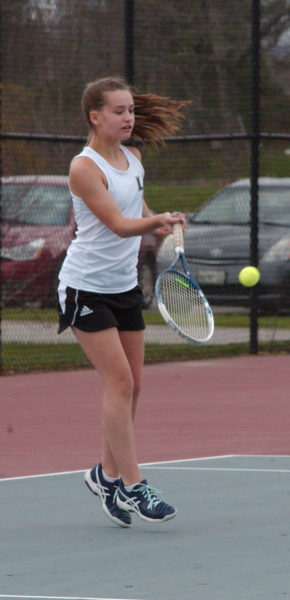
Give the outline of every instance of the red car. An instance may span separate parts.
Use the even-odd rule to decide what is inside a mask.
[[[75,233],[74,216],[67,176],[15,176],[2,178],[2,215],[1,232],[2,244],[1,255],[2,305],[20,305],[33,303],[43,306],[55,305],[56,290],[58,283],[58,274],[68,246]],[[144,296],[144,309],[149,306],[153,298],[156,273],[156,257],[162,238],[158,233],[143,235],[139,256],[138,268],[139,280]]]

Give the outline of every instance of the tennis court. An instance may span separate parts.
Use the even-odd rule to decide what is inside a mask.
[[[133,525],[128,531],[115,527],[100,510],[99,501],[83,486],[83,471],[93,465],[100,448],[99,402],[102,386],[97,374],[90,370],[73,372],[1,377],[1,533],[0,598],[54,599],[191,600],[271,600],[290,595],[289,554],[289,483],[290,463],[289,438],[289,357],[280,355],[210,360],[146,366],[139,413],[136,423],[137,447],[143,475],[155,486],[165,491],[165,497],[176,505],[179,512],[175,519],[161,525],[146,524],[134,516]]]

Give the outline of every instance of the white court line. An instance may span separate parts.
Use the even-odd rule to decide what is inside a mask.
[[[207,460],[217,460],[227,458],[234,458],[238,456],[239,455],[230,454],[226,455],[217,455],[213,456],[199,457],[184,459],[176,459],[165,461],[158,461],[147,463],[142,463],[138,466],[150,467],[148,466],[155,465],[159,465],[174,464],[186,462],[206,461]]]
[[[231,468],[223,467],[219,468],[211,467],[163,467],[153,466],[148,468],[152,470],[158,470],[163,469],[167,471],[171,470],[203,471],[219,471],[242,472],[266,472],[281,473],[285,472],[286,473],[290,473],[290,469],[269,469],[247,468]]]
[[[181,470],[191,469],[200,470],[216,470],[249,471],[264,471],[269,472],[273,471],[282,472],[290,472],[285,469],[281,470],[275,469],[246,469],[232,468],[190,467],[166,467],[165,465],[185,463],[188,462],[194,462],[232,458],[290,458],[290,455],[265,455],[231,454],[227,455],[220,455],[173,460],[142,463],[139,464],[140,467],[156,469],[163,469],[168,470],[177,468]],[[85,473],[86,469],[80,470],[48,473],[32,475],[4,478],[0,479],[0,483],[3,482],[18,480],[34,479],[46,477],[50,477],[66,475],[79,474]],[[160,467],[156,465],[161,465]]]
[[[3,482],[8,481],[21,480],[32,479],[50,477],[65,475],[77,474],[81,474],[85,472],[84,468],[83,470],[70,471],[58,472],[39,474],[34,475],[20,476],[0,479],[0,483]],[[1,599],[1,594],[0,597]]]
[[[213,460],[218,459],[235,457],[237,455],[219,455],[217,456],[203,457],[187,459],[183,459],[163,461],[159,461],[147,463],[140,463],[139,466],[144,467],[155,465],[171,464],[175,463],[186,462],[198,461],[203,460]],[[15,480],[31,479],[35,478],[48,477],[60,476],[64,475],[79,474],[83,473],[88,469],[84,469],[80,470],[49,473],[40,474],[23,476],[5,478],[0,478],[0,482]]]
[[[22,595],[16,594],[18,595],[6,595],[0,594],[0,598],[12,599],[13,598],[21,600],[21,599],[34,600],[124,600],[124,598],[122,599],[114,598],[116,599],[110,598],[85,597],[77,596],[78,597],[72,596],[47,596],[39,595],[41,596]],[[137,600],[141,600],[143,599],[139,599]],[[130,599],[133,600],[135,599]]]

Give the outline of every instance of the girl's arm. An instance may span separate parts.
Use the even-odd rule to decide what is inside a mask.
[[[153,216],[154,214],[148,206],[146,202],[143,197],[143,203],[142,214],[143,218],[147,218]],[[171,230],[172,225],[168,230],[168,226],[166,225],[167,226],[162,226],[158,228],[158,233],[160,233],[160,235],[164,235],[168,234]],[[140,151],[137,148],[133,147],[128,147],[128,151],[129,149],[142,163],[141,155]],[[185,215],[181,212],[178,216],[178,220],[182,218],[183,222],[183,231],[185,231],[186,226],[186,222]]]
[[[123,216],[116,203],[106,189],[107,183],[106,179],[104,175],[88,157],[80,157],[73,160],[70,169],[70,187],[74,195],[82,199],[97,218],[103,222],[108,228],[121,237],[128,237],[140,235],[151,232],[161,227],[166,227],[167,232],[171,231],[173,224],[179,222],[179,217],[172,217],[169,212],[150,216],[145,218],[129,219]]]

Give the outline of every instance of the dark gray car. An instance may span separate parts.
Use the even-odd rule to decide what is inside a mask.
[[[250,221],[251,205],[249,180],[245,179],[233,183],[225,188],[206,203],[194,214],[187,214],[187,230],[185,236],[185,253],[193,273],[211,304],[245,306],[249,304],[249,290],[241,285],[238,280],[239,271],[250,263]],[[261,274],[259,286],[259,305],[261,309],[290,309],[290,178],[259,178],[259,267]],[[172,236],[167,236],[159,250],[158,259],[158,268],[159,272],[169,265],[174,255]]]

